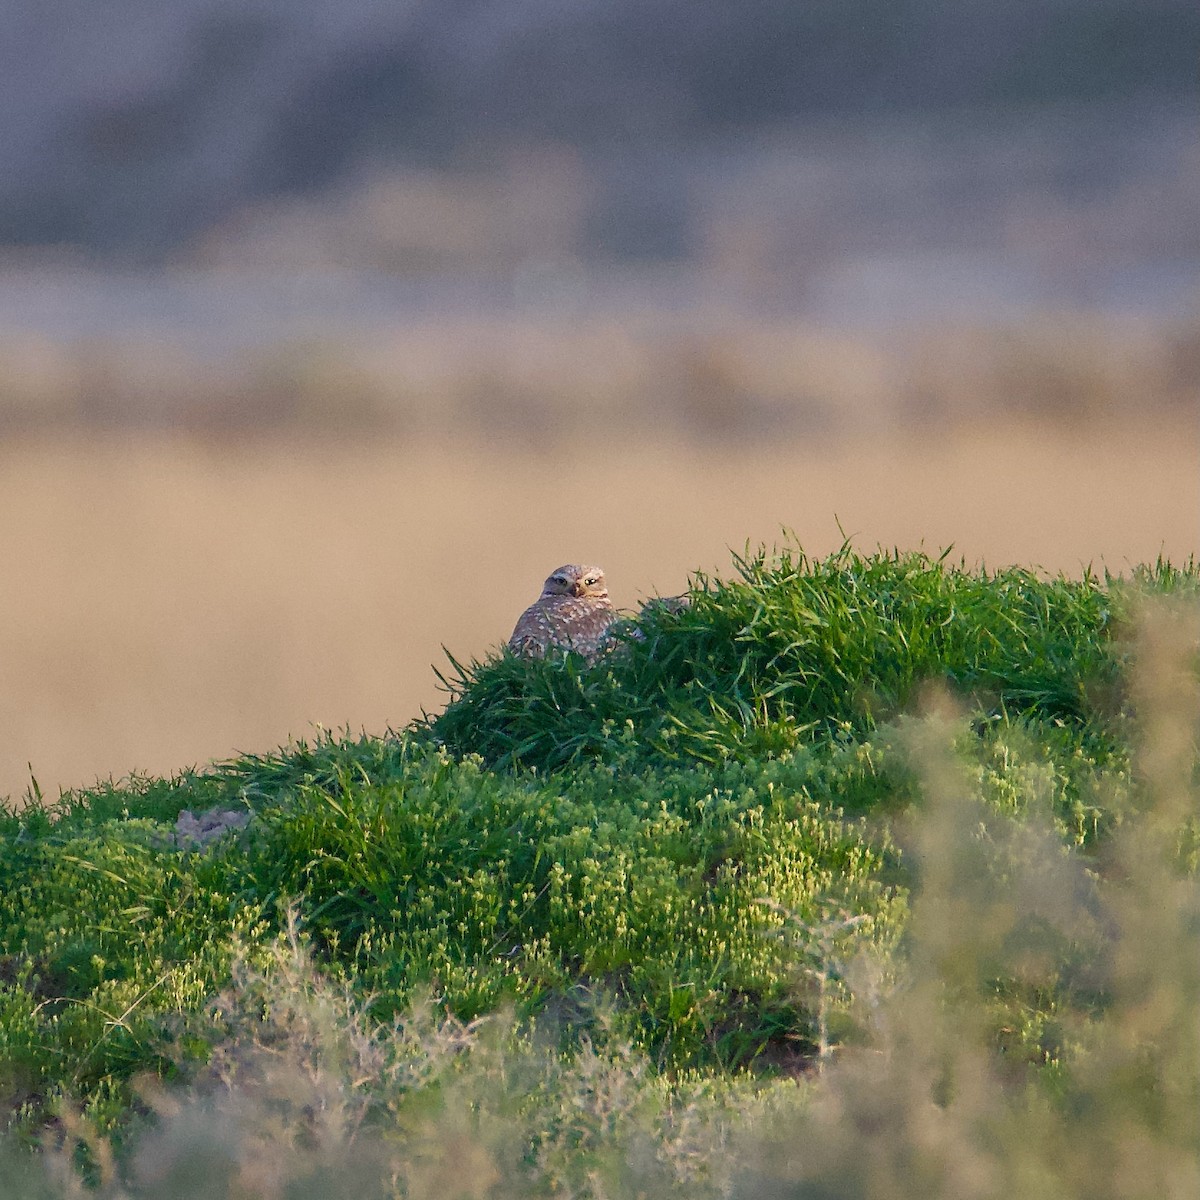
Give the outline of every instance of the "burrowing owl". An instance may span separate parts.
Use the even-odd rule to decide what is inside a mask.
[[[569,564],[558,568],[545,581],[541,595],[521,616],[508,643],[510,649],[519,655],[542,658],[551,647],[578,652],[590,663],[595,661],[604,646],[609,628],[619,617],[609,599],[604,573],[600,567]]]

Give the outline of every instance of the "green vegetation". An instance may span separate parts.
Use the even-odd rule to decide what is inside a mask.
[[[1040,720],[1081,723],[1094,707],[1088,695],[1112,689],[1119,665],[1110,634],[1121,618],[1122,592],[1094,578],[1043,581],[1029,571],[972,572],[916,555],[859,556],[848,549],[813,563],[800,553],[738,559],[739,577],[730,583],[699,578],[691,607],[678,615],[657,607],[641,623],[646,642],[629,641],[629,654],[611,656],[603,671],[583,671],[552,662],[531,665],[507,658],[463,669],[450,685],[457,698],[431,728],[455,753],[476,752],[497,768],[515,764],[550,770],[594,757],[627,764],[626,744],[639,763],[718,761],[784,752],[844,733],[858,736],[911,705],[920,688],[942,681],[970,699],[980,713],[1022,714]],[[1141,581],[1159,590],[1188,586],[1193,577],[1160,564]]]
[[[83,1177],[107,1196],[441,1195],[936,1196],[1185,1195],[1199,1177],[1200,823],[1197,818],[1197,569],[1158,564],[1126,578],[1043,579],[1027,571],[980,572],[922,556],[843,552],[816,563],[793,551],[744,557],[733,580],[697,579],[689,609],[652,608],[606,660],[590,670],[572,656],[455,665],[447,710],[388,737],[330,736],[168,780],[134,780],[0,813],[0,1085],[17,1183],[0,1197],[37,1194],[43,1175],[18,1144],[41,1139],[49,1196],[69,1195]],[[249,810],[251,824],[201,847],[174,836],[183,809]]]

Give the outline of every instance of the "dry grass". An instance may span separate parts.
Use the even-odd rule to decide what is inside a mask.
[[[523,312],[460,315],[442,310],[373,329],[305,337],[259,329],[251,348],[206,350],[179,338],[138,336],[114,330],[100,338],[59,340],[29,335],[0,337],[0,432],[38,436],[76,431],[116,432],[172,429],[223,437],[232,430],[275,433],[397,437],[435,447],[464,436],[509,437],[544,447],[579,438],[650,437],[704,445],[714,437],[748,442],[860,436],[922,422],[937,429],[971,427],[980,421],[1037,419],[1058,426],[1117,419],[1132,413],[1168,416],[1200,410],[1200,326],[1195,322],[1045,313],[1010,323],[899,326],[884,332],[825,328],[797,319],[766,319],[697,303],[676,312],[643,300],[613,311],[549,304]],[[209,281],[208,303],[219,307],[238,295]]]
[[[1200,546],[1200,439],[1192,422],[1164,420],[1057,432],[1017,425],[942,437],[895,436],[765,450],[616,444],[597,454],[569,444],[547,453],[490,450],[477,445],[409,450],[397,443],[259,442],[221,445],[145,435],[121,440],[54,440],[6,446],[0,453],[0,729],[0,793],[20,794],[28,782],[28,762],[46,791],[136,769],[165,772],[241,750],[265,749],[318,723],[382,730],[441,703],[431,668],[447,645],[458,656],[482,654],[503,640],[549,569],[566,560],[591,559],[606,565],[618,604],[683,588],[689,570],[727,565],[726,548],[776,538],[785,525],[818,554],[841,542],[837,519],[858,545],[954,546],[969,560],[1031,563],[1075,572],[1088,561],[1119,569],[1161,553],[1184,559]]]

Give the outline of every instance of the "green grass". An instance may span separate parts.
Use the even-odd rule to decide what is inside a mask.
[[[53,1133],[45,1154],[70,1176],[77,1161],[111,1194],[236,1195],[235,1162],[223,1191],[188,1190],[186,1142],[269,1145],[296,1186],[331,1195],[352,1129],[368,1130],[361,1170],[404,1175],[408,1195],[439,1194],[434,1161],[456,1137],[471,1153],[463,1194],[907,1195],[1042,1194],[994,1164],[1000,1147],[1035,1146],[1045,1179],[1064,1161],[1104,1191],[1064,1139],[1123,1129],[1186,1163],[1200,1163],[1178,1105],[1200,1098],[1196,1072],[1173,1063],[1196,1040],[1197,820],[1194,630],[1157,636],[1194,615],[1200,574],[1160,563],[1122,579],[975,571],[918,555],[843,552],[816,562],[793,550],[740,558],[731,580],[697,579],[689,610],[649,614],[615,653],[591,670],[572,656],[457,665],[447,710],[385,737],[331,735],[167,780],[131,780],[0,813],[0,1097],[13,1140]],[[180,810],[250,808],[251,827],[205,851],[177,849],[168,835]],[[949,1150],[929,1146],[928,1111],[954,1126],[981,1173],[1016,1191],[954,1191]],[[856,1152],[853,1122],[888,1130],[875,1153]],[[224,1103],[247,1106],[243,1124],[221,1135]],[[147,1154],[167,1164],[157,1184],[144,1182]],[[798,1137],[812,1152],[800,1166],[785,1148]],[[289,1093],[263,1063],[286,1063]]]
[[[570,780],[504,776],[423,744],[330,740],[294,752],[310,777],[254,797],[256,828],[217,854],[184,853],[158,845],[164,829],[137,812],[160,808],[170,793],[131,795],[127,819],[89,822],[85,804],[75,805],[41,837],[7,839],[0,877],[0,940],[14,985],[5,993],[8,1060],[30,1098],[63,1083],[75,1094],[159,1065],[162,1014],[194,1011],[227,981],[234,953],[267,953],[293,900],[328,972],[352,982],[379,1018],[398,1012],[423,988],[463,1020],[508,1003],[527,1015],[594,991],[619,996],[639,1043],[663,1064],[739,1066],[776,1037],[808,1029],[792,998],[789,955],[765,934],[781,921],[753,902],[766,895],[807,917],[832,895],[872,916],[862,935],[893,938],[903,900],[878,880],[887,844],[812,795],[865,776],[855,760],[838,767],[807,754],[758,766],[701,767],[632,774],[599,767],[578,770]],[[247,796],[243,761],[227,777],[230,799]],[[193,781],[178,783],[167,813],[187,801]],[[281,771],[287,756],[263,767]]]
[[[943,682],[978,711],[1074,724],[1119,707],[1120,636],[1130,591],[1195,589],[1195,572],[1159,563],[1129,583],[1096,577],[1043,579],[1025,570],[973,571],[919,554],[858,555],[848,547],[824,560],[810,560],[798,550],[735,559],[736,579],[697,578],[691,608],[677,614],[657,610],[640,623],[646,640],[628,639],[626,653],[612,656],[599,671],[553,660],[532,665],[510,657],[463,665],[446,681],[453,701],[428,727],[453,753],[476,753],[498,769],[516,765],[552,770],[594,757],[615,762],[719,761],[778,753],[845,733],[863,735],[912,704],[923,688]]]

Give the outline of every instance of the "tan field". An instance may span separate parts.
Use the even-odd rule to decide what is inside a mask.
[[[923,438],[894,436],[772,450],[623,445],[504,455],[481,447],[407,450],[402,445],[261,441],[239,446],[136,435],[117,441],[66,439],[5,446],[0,455],[0,794],[23,794],[31,768],[45,793],[135,771],[167,772],[309,735],[315,727],[393,728],[444,702],[432,672],[446,646],[459,657],[480,656],[503,640],[549,570],[567,560],[592,560],[606,567],[617,604],[684,588],[690,569],[723,569],[745,542],[774,542],[790,527],[808,551],[821,554],[840,544],[839,524],[860,548],[953,545],[967,560],[1077,571],[1089,563],[1118,571],[1161,554],[1180,561],[1200,548],[1200,440],[1192,420],[1162,418],[1075,433],[1025,426]]]

